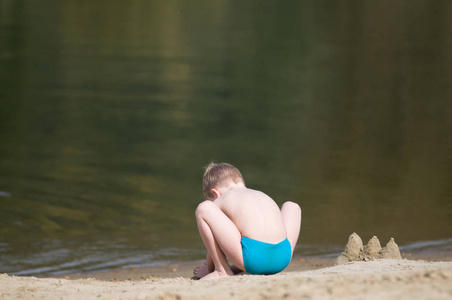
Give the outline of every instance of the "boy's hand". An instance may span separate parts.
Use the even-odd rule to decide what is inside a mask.
[[[194,276],[193,275],[192,279],[200,279],[208,274],[209,274],[208,266],[206,261],[203,262],[203,263],[195,268],[193,272]]]

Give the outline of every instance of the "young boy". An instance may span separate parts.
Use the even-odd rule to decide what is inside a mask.
[[[198,205],[195,214],[200,235],[207,250],[207,261],[194,270],[195,277],[203,279],[213,279],[222,277],[231,276],[243,270],[251,274],[275,274],[286,268],[292,257],[294,249],[298,239],[301,223],[301,210],[298,204],[286,201],[280,210],[276,203],[267,195],[262,192],[246,188],[244,180],[238,169],[228,163],[211,163],[206,169],[203,179],[203,190],[206,200]],[[228,264],[227,257],[233,265]]]

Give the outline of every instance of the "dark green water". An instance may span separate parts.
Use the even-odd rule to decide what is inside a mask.
[[[90,271],[200,259],[205,255],[194,221],[194,210],[202,199],[201,180],[204,166],[211,160],[231,162],[241,170],[249,187],[264,190],[280,204],[288,200],[298,202],[303,210],[303,225],[296,255],[326,255],[341,251],[349,235],[355,231],[366,241],[376,234],[384,244],[392,237],[406,249],[432,248],[436,251],[452,250],[452,1],[284,1],[137,1],[120,3],[108,1],[36,1],[0,0],[0,271],[15,274],[52,274]]]

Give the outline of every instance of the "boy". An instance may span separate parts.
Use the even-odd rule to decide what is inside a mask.
[[[211,279],[230,276],[243,270],[251,274],[274,274],[283,270],[290,263],[299,234],[301,223],[301,210],[297,203],[285,202],[280,211],[276,203],[268,196],[262,192],[246,188],[244,180],[238,169],[228,163],[211,163],[206,169],[203,178],[203,189],[204,195],[207,200],[199,204],[195,212],[198,229],[204,244],[207,249],[207,261],[193,271],[196,278]],[[233,266],[228,265],[227,257],[232,262]]]

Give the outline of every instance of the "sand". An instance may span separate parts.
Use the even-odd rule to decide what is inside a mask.
[[[260,276],[244,274],[213,281],[196,281],[190,279],[193,264],[161,267],[164,277],[157,277],[158,269],[128,270],[94,274],[95,278],[80,278],[87,275],[71,275],[66,278],[51,278],[17,277],[0,274],[0,299],[365,299],[452,299],[452,262],[439,262],[405,259],[382,259],[366,261],[354,261],[346,264],[334,266],[334,259],[326,260],[306,260],[301,258],[294,260],[290,267],[280,274],[268,276]],[[132,280],[123,280],[125,277],[133,277]]]
[[[391,238],[389,242],[382,249],[379,239],[375,236],[372,237],[366,245],[363,245],[362,239],[356,233],[352,233],[349,237],[348,242],[345,247],[344,252],[336,259],[336,264],[340,265],[342,264],[346,264],[353,261],[365,261],[379,259],[402,259],[402,257],[398,246],[395,242],[394,238]]]

